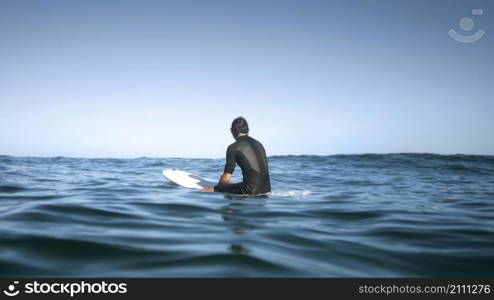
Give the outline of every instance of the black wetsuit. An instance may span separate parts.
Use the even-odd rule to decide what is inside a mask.
[[[256,140],[246,135],[238,137],[236,141],[227,148],[226,161],[224,173],[233,173],[236,164],[237,162],[242,170],[243,178],[243,182],[232,184],[220,184],[214,187],[214,192],[219,192],[235,194],[242,194],[253,195],[269,193],[271,190],[268,167],[268,163],[265,151],[263,145]]]

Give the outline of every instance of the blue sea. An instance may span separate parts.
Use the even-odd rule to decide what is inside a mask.
[[[222,172],[224,159],[145,158],[123,159],[47,158],[0,156],[0,276],[168,277],[427,277],[494,276],[494,156],[415,154],[366,154],[360,155],[306,156],[269,156],[272,192],[268,197],[241,197],[186,189],[169,182],[160,174],[164,168],[178,168],[216,180]],[[240,180],[240,170],[237,166],[233,179]]]

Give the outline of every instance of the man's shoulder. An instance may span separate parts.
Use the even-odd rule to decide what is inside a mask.
[[[235,149],[236,148],[238,144],[237,145],[237,141],[234,142],[227,147],[227,151],[231,151]]]
[[[250,141],[254,142],[254,143],[262,145],[262,143],[256,139],[252,137],[249,136]]]

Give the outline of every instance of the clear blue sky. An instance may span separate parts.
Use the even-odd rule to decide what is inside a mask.
[[[494,154],[494,1],[369,1],[363,0],[341,1],[39,1],[5,0],[0,2],[0,154],[26,156],[131,157],[223,157],[227,145],[233,141],[229,132],[230,121],[241,114],[250,122],[252,136],[262,141],[269,155],[413,152]],[[473,32],[482,29],[487,33],[476,43],[458,43],[447,34],[451,27],[461,33],[458,21],[466,15],[474,20]],[[483,16],[471,16],[474,8],[484,9]]]

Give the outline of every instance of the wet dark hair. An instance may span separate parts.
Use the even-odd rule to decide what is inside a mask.
[[[235,139],[240,133],[242,133],[247,134],[249,131],[248,124],[245,118],[241,117],[237,117],[237,118],[233,120],[231,127],[231,132]]]

